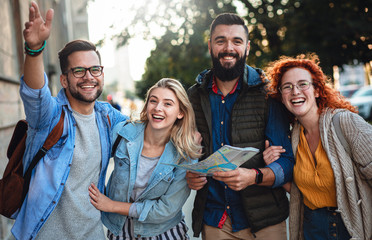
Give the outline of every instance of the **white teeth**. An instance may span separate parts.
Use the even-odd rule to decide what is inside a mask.
[[[82,89],[87,88],[94,88],[94,86],[81,86],[81,88],[84,88]]]
[[[303,99],[298,99],[294,100],[291,100],[291,103],[295,105],[301,104],[305,102],[305,100]]]
[[[227,57],[223,57],[225,58],[223,59],[230,60],[234,58],[230,56],[226,56]]]
[[[164,119],[164,117],[156,115],[153,115],[153,118],[156,119]]]

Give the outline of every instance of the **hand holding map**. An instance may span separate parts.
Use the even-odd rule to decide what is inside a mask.
[[[258,149],[250,147],[244,148],[235,147],[227,145],[225,145],[204,160],[200,162],[193,164],[168,164],[170,165],[188,170],[192,172],[204,175],[211,176],[214,172],[223,171],[228,171],[236,169],[238,167],[258,153],[259,151]]]

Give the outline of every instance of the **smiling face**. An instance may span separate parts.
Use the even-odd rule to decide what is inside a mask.
[[[250,46],[247,37],[244,27],[241,25],[217,25],[213,32],[209,41],[208,45],[212,59],[213,65],[213,70],[215,75],[222,81],[228,81],[233,80],[237,78],[244,73],[244,69],[246,57],[248,55]]]
[[[305,90],[299,90],[295,85],[300,84],[298,83],[305,80],[312,83],[312,78],[310,73],[306,70],[302,68],[292,68],[283,74],[281,82],[281,87],[285,86],[286,84],[290,84],[294,85],[293,89],[290,91],[285,93],[281,93],[283,103],[286,107],[295,117],[299,119],[307,117],[313,117],[318,114],[318,107],[316,102],[316,98],[319,97],[318,91],[315,90],[311,83],[309,88]]]
[[[177,119],[183,119],[183,114],[180,109],[180,104],[178,99],[173,91],[167,88],[157,87],[159,88],[154,88],[151,92],[148,97],[147,108],[148,127],[154,130],[159,130],[170,131],[172,127]]]
[[[68,56],[68,60],[69,64],[68,69],[69,70],[66,74],[62,74],[60,79],[61,85],[65,88],[67,97],[72,107],[79,108],[80,105],[94,105],[94,101],[101,95],[104,83],[103,81],[104,77],[104,73],[97,77],[93,77],[88,70],[84,77],[78,78],[74,76],[70,70],[71,68],[82,67],[88,68],[94,66],[100,66],[99,56],[93,51],[77,51]]]

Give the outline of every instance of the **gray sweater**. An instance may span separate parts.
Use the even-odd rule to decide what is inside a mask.
[[[320,117],[319,126],[322,145],[327,155],[333,170],[336,184],[337,202],[338,208],[345,225],[349,233],[353,237],[350,239],[372,240],[372,187],[370,184],[372,180],[372,126],[365,121],[358,115],[342,109],[332,110],[327,108]],[[297,186],[292,183],[290,198],[290,211],[289,222],[290,240],[304,239],[303,234],[303,213],[304,209],[302,196]],[[332,120],[333,115],[339,111],[343,111],[340,115],[340,123],[342,131],[350,147],[352,156],[348,155],[338,138]],[[298,145],[300,132],[300,123],[295,123],[292,133],[292,145],[295,157]]]

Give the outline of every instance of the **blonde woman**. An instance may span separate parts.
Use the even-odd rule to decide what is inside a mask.
[[[115,167],[107,186],[107,196],[104,195],[92,184],[89,190],[92,204],[98,209],[103,211],[103,222],[108,229],[108,239],[133,239],[141,237],[141,239],[189,239],[187,232],[187,227],[183,219],[182,207],[190,193],[185,177],[186,171],[166,164],[182,161],[190,161],[200,156],[199,151],[201,147],[194,138],[196,128],[194,114],[186,93],[183,87],[176,79],[163,78],[148,90],[144,107],[140,115],[140,121],[124,122],[116,126],[113,131],[113,142],[118,136],[122,137],[114,154]]]

